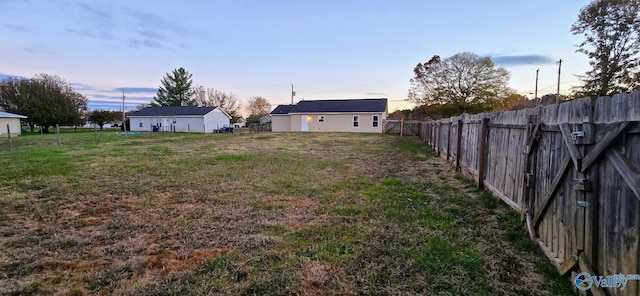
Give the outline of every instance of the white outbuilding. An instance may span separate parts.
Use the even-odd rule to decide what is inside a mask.
[[[127,116],[130,121],[130,131],[136,131],[187,132],[197,132],[212,133],[221,128],[230,127],[231,116],[221,109],[216,107],[178,106],[173,106],[169,107],[148,107],[135,112]]]
[[[26,116],[0,111],[0,137],[7,137],[8,133],[7,126],[9,126],[9,130],[12,136],[16,136],[21,134],[21,127],[20,120],[28,118]]]

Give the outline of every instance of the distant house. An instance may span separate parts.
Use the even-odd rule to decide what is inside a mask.
[[[387,98],[380,99],[361,99],[339,100],[323,100],[301,101],[293,105],[279,105],[270,113],[272,117],[272,131],[276,132],[297,131],[307,132],[308,131],[341,132],[359,132],[382,133],[383,129],[382,126],[387,114]]]
[[[131,131],[149,131],[202,132],[211,133],[218,129],[231,126],[230,122],[231,116],[221,109],[217,107],[178,106],[177,106],[171,107],[148,107],[135,112],[127,116],[130,120],[130,127]]]
[[[21,127],[20,120],[28,118],[26,116],[0,111],[0,137],[8,137],[7,125],[9,126],[9,130],[12,136],[16,136],[21,134]]]
[[[88,121],[82,126],[85,128],[99,128],[100,126],[96,123],[89,121]],[[104,123],[103,128],[108,129],[113,127],[113,124],[111,123]]]

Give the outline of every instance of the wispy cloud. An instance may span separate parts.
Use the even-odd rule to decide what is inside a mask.
[[[187,28],[180,23],[162,15],[129,7],[109,6],[103,6],[90,2],[76,2],[75,6],[81,19],[74,27],[66,28],[67,32],[81,36],[110,41],[118,41],[131,48],[142,48],[165,49],[173,50],[177,48],[184,48],[184,41],[189,35]]]
[[[87,4],[83,2],[76,2],[76,5],[85,11],[96,17],[100,19],[111,19],[113,15],[109,12],[105,10],[98,9]]]
[[[168,18],[155,14],[144,11],[131,9],[128,13],[134,21],[133,31],[136,33],[136,37],[129,40],[129,46],[135,48],[147,47],[154,48],[160,48],[175,49],[170,46],[166,46],[166,44],[182,44],[179,42],[188,36],[188,31],[183,25]]]
[[[89,37],[104,40],[109,40],[114,38],[113,29],[114,31],[114,16],[113,12],[104,9],[98,8],[82,2],[77,2],[76,7],[80,8],[82,20],[84,21],[73,28],[67,28],[66,31],[72,33],[85,37]]]
[[[35,45],[34,46],[30,46],[26,47],[23,48],[24,51],[34,53],[43,53],[51,55],[57,55],[58,53],[54,51],[50,50],[43,46]]]
[[[134,48],[140,48],[145,47],[152,48],[156,48],[158,49],[163,48],[163,44],[158,40],[146,39],[133,39],[129,41],[129,47]]]
[[[72,86],[79,92],[88,97],[88,107],[91,109],[108,109],[117,110],[121,108],[123,91],[125,96],[125,105],[128,110],[131,109],[140,104],[146,104],[151,102],[157,90],[156,88],[146,87],[102,87],[76,83],[71,83]]]
[[[114,89],[120,92],[124,91],[126,93],[131,93],[129,92],[137,93],[141,93],[139,92],[146,93],[151,93],[155,94],[158,89],[157,88],[141,87],[124,87],[120,88],[116,88]]]
[[[499,65],[508,66],[538,65],[553,64],[556,60],[548,56],[531,54],[533,55],[510,55],[492,56],[493,62]]]
[[[29,30],[30,29],[25,26],[10,24],[5,24],[4,23],[3,28],[14,31],[21,32],[28,32]]]
[[[369,92],[365,93],[365,95],[370,96],[386,96],[389,94],[385,93],[372,92]]]
[[[24,77],[13,75],[0,73],[0,82],[10,78],[18,79],[19,78],[24,78]]]
[[[135,109],[136,106],[140,104],[147,104],[151,102],[157,90],[156,88],[146,87],[103,87],[95,86],[79,83],[75,83],[71,82],[70,85],[78,92],[84,95],[88,98],[88,105],[89,109],[99,109],[120,110],[122,105],[122,98],[123,90],[125,95],[125,109],[130,110]],[[25,78],[25,77],[8,74],[0,73],[0,82],[10,78]]]

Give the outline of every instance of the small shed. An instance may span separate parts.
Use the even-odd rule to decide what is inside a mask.
[[[12,136],[16,136],[21,134],[21,127],[20,120],[28,117],[21,115],[0,111],[0,137],[8,137],[7,125]]]

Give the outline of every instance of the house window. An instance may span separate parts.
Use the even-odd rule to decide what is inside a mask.
[[[325,122],[325,117],[324,115],[320,115],[319,117],[318,115],[318,122]]]
[[[358,127],[359,125],[359,116],[355,115],[354,117],[353,115],[353,127]]]
[[[378,123],[379,119],[378,115],[373,115],[373,122],[372,120],[373,127],[378,127]]]
[[[143,127],[143,123],[141,121],[139,124],[140,129],[141,128]]]
[[[176,120],[174,118],[173,123],[174,124],[176,124]]]

